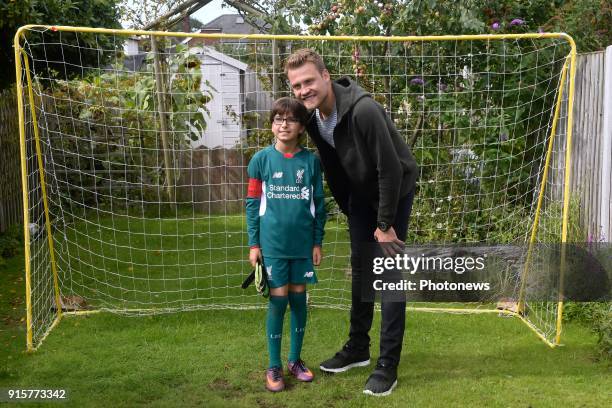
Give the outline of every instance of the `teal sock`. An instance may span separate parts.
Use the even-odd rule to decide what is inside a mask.
[[[282,366],[280,355],[284,316],[288,301],[288,296],[274,296],[270,295],[267,317],[266,334],[267,334],[269,357],[269,368],[276,366]]]
[[[290,346],[289,361],[296,361],[300,359],[307,318],[307,310],[306,291],[302,292],[289,292],[288,296],[291,310],[291,335]]]

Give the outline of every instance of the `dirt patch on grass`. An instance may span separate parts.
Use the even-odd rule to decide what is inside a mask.
[[[238,387],[234,385],[226,379],[218,378],[209,383],[210,390],[219,394],[226,398],[240,398],[244,396],[244,392]]]

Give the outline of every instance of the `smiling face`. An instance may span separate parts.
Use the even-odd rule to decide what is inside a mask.
[[[272,123],[272,131],[277,140],[287,145],[291,145],[298,142],[299,136],[303,133],[305,129],[296,116],[289,111],[284,112],[278,112],[274,117]]]
[[[329,73],[326,69],[321,72],[313,62],[307,62],[300,66],[287,70],[287,76],[295,97],[303,102],[307,109],[311,110],[322,106],[327,102],[331,89],[331,82]]]

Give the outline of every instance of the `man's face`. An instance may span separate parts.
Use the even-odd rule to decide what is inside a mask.
[[[293,92],[295,97],[303,102],[307,109],[311,110],[320,107],[328,95],[330,84],[330,77],[329,73],[326,69],[321,73],[313,63],[308,62],[300,67],[288,70],[287,75]]]

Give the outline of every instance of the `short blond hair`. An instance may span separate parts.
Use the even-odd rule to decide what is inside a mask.
[[[322,58],[317,52],[312,49],[308,48],[304,48],[298,50],[294,52],[289,56],[285,62],[285,75],[290,70],[299,68],[307,63],[313,63],[321,74],[326,68],[324,62]]]

